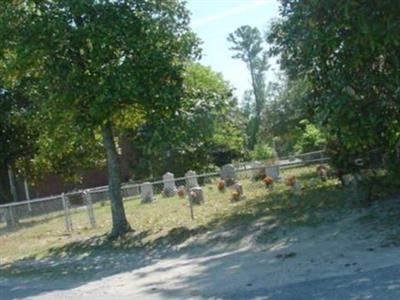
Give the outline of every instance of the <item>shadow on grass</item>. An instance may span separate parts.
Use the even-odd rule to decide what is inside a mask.
[[[40,214],[39,216],[31,217],[32,218],[36,218],[32,220],[28,220],[20,219],[18,222],[15,226],[11,227],[6,226],[2,228],[0,228],[0,236],[17,232],[20,230],[31,228],[35,226],[40,225],[59,218],[64,214],[62,213],[57,214],[53,213],[52,216],[45,216],[41,218]]]
[[[115,241],[110,241],[104,236],[97,236],[81,241],[70,243],[64,246],[50,249],[45,257],[29,257],[12,263],[0,265],[0,272],[6,276],[13,278],[28,276],[33,282],[69,278],[73,278],[71,282],[64,281],[61,286],[46,287],[41,290],[37,288],[15,289],[10,286],[0,286],[11,298],[33,296],[45,290],[64,289],[70,289],[88,282],[115,274],[133,270],[150,265],[163,258],[173,258],[185,254],[193,257],[221,252],[215,245],[230,245],[240,242],[244,238],[257,233],[256,242],[261,244],[278,238],[281,231],[292,226],[315,226],[327,219],[326,212],[332,212],[332,217],[350,202],[349,192],[330,185],[323,185],[295,193],[286,187],[282,190],[271,191],[267,196],[249,199],[235,204],[235,211],[231,213],[220,213],[210,222],[192,229],[184,227],[174,227],[162,236],[156,236],[150,231],[135,232]],[[192,248],[189,253],[185,247],[177,248],[191,238],[195,238],[186,246]],[[251,255],[247,256],[242,255],[240,261],[251,259]],[[228,248],[222,246],[223,252]]]

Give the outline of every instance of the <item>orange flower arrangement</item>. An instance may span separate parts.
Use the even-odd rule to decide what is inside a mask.
[[[328,175],[326,167],[322,165],[320,165],[316,168],[316,172],[319,177],[324,181],[327,179]]]
[[[184,198],[185,196],[185,188],[184,186],[180,186],[179,188],[178,186],[177,193],[180,198]]]
[[[240,200],[240,192],[236,190],[234,191],[232,191],[232,201],[236,201]]]
[[[218,190],[222,192],[223,190],[224,192],[225,186],[225,181],[221,179],[220,181],[219,179],[217,186]]]
[[[266,176],[265,178],[264,176],[263,182],[265,183],[266,187],[271,188],[273,184],[274,181],[272,177],[270,176]]]
[[[291,176],[287,178],[286,181],[286,185],[293,187],[295,184],[297,180],[296,176]]]

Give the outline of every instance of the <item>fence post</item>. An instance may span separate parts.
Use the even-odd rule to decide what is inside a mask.
[[[28,185],[26,177],[24,180],[24,186],[26,199],[28,202],[28,209],[31,213],[32,210],[30,200],[29,188]]]
[[[91,191],[85,190],[83,193],[84,195],[87,208],[89,219],[90,223],[92,228],[96,228],[96,223],[94,211],[93,207],[92,198],[90,192]]]
[[[70,232],[73,230],[72,225],[72,221],[70,213],[70,209],[69,208],[70,206],[68,197],[63,193],[62,194],[62,202],[64,211],[66,227],[67,231]]]
[[[193,204],[190,194],[189,195],[189,201],[190,211],[191,219],[194,220],[194,217]]]
[[[6,223],[8,228],[15,228],[17,224],[17,221],[15,217],[14,211],[14,207],[11,205],[5,208],[5,213]]]

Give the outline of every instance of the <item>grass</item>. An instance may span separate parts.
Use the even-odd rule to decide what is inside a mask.
[[[337,179],[330,179],[323,182],[315,176],[315,165],[284,170],[281,174],[283,178],[294,175],[298,178],[304,188],[297,193],[284,184],[284,180],[275,183],[271,191],[267,189],[261,181],[254,182],[249,179],[249,174],[243,174],[239,177],[247,197],[237,202],[231,202],[231,190],[220,193],[217,188],[217,177],[204,185],[205,203],[194,207],[195,220],[191,219],[187,200],[176,197],[167,198],[157,195],[153,203],[141,204],[139,198],[124,199],[127,217],[135,232],[113,242],[107,241],[106,236],[111,226],[110,206],[108,202],[95,204],[96,229],[90,228],[86,209],[73,209],[72,219],[74,230],[70,233],[65,232],[65,223],[63,214],[48,215],[45,219],[37,218],[24,221],[18,229],[13,232],[5,234],[0,232],[0,272],[9,276],[18,275],[53,278],[67,274],[79,277],[92,276],[105,269],[109,274],[126,271],[139,261],[143,265],[166,254],[170,255],[171,251],[178,252],[176,246],[186,245],[200,251],[202,245],[207,249],[220,245],[225,248],[236,245],[253,234],[254,240],[262,250],[275,240],[283,238],[292,229],[301,226],[316,227],[323,223],[335,222],[360,205],[358,195],[349,189],[341,188]],[[381,228],[395,228],[400,215],[400,209],[393,211],[393,203],[387,206],[379,202],[371,206],[358,221],[364,226],[372,227],[372,231]],[[397,230],[388,241],[389,245],[399,245],[399,234]]]
[[[221,193],[216,186],[216,179],[203,187],[206,201],[203,205],[194,207],[195,220],[191,219],[187,200],[176,197],[167,198],[157,195],[154,202],[147,204],[141,204],[138,198],[126,199],[125,204],[127,217],[130,223],[135,230],[134,238],[124,244],[125,248],[133,247],[156,246],[163,243],[178,244],[193,236],[217,229],[241,229],[231,237],[231,242],[239,241],[242,236],[252,231],[256,224],[273,225],[267,227],[272,228],[259,236],[258,240],[261,244],[273,236],[273,231],[292,226],[317,226],[327,216],[321,212],[339,209],[349,202],[352,195],[349,191],[337,188],[338,181],[334,180],[323,182],[315,177],[315,167],[303,167],[285,170],[281,176],[296,175],[306,188],[302,192],[295,193],[282,181],[275,183],[272,191],[267,190],[261,181],[253,182],[248,177],[240,179],[247,197],[239,202],[232,203],[230,190]],[[95,204],[95,214],[98,228],[90,228],[86,210],[82,209],[73,210],[72,217],[74,231],[70,233],[65,232],[65,223],[63,214],[48,215],[46,219],[37,218],[24,221],[20,228],[10,233],[0,235],[0,251],[1,263],[11,263],[23,257],[44,258],[55,253],[59,255],[66,255],[71,248],[67,245],[78,245],[84,243],[94,237],[104,237],[111,227],[110,206],[108,202]],[[32,225],[28,227],[24,226],[25,222]],[[75,247],[73,251],[77,251],[79,247]],[[116,247],[122,247],[117,242]]]

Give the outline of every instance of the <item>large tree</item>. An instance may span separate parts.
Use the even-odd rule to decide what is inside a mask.
[[[6,39],[5,69],[4,73],[10,85],[15,84],[21,79],[29,77],[35,78],[29,90],[29,95],[40,103],[40,112],[50,116],[53,124],[57,117],[69,119],[75,127],[83,131],[101,132],[108,165],[108,175],[113,227],[110,236],[117,237],[131,230],[125,215],[120,188],[120,169],[115,138],[116,126],[124,115],[131,114],[133,119],[141,120],[173,113],[179,108],[182,88],[182,73],[187,63],[198,53],[196,36],[190,31],[188,12],[182,3],[176,0],[126,0],[104,1],[98,0],[24,1],[1,2],[0,17],[2,21],[1,38]]]
[[[310,115],[305,104],[308,91],[308,85],[306,81],[302,80],[295,81],[289,80],[281,74],[276,82],[270,82],[268,89],[268,105],[263,112],[260,130],[260,136],[266,140],[274,139],[275,149],[280,156],[286,156],[294,152],[296,143],[300,141],[302,135],[306,133],[307,126]],[[306,147],[302,151],[311,151],[310,147]],[[311,149],[315,151],[320,149]]]
[[[312,1],[282,0],[281,17],[272,27],[267,39],[273,44],[272,53],[280,57],[281,66],[286,72],[290,80],[306,80],[310,86],[306,104],[319,124],[336,140],[335,145],[339,146],[339,152],[350,169],[355,158],[364,158],[365,167],[379,161],[376,155],[387,158],[386,163],[398,166],[400,161],[398,152],[400,144],[400,62],[399,58],[400,48],[399,38],[400,32],[400,2],[391,0],[373,1],[339,0]]]
[[[189,169],[193,169],[197,171],[206,171],[229,162],[242,154],[244,145],[244,137],[242,133],[241,122],[236,101],[231,92],[232,88],[223,78],[221,74],[214,72],[211,68],[203,66],[195,62],[186,69],[184,79],[184,93],[181,109],[173,116],[149,122],[130,132],[136,135],[131,144],[134,148],[141,153],[140,169],[136,169],[135,178],[147,178],[151,176],[159,177],[167,171],[182,175]]]
[[[262,36],[258,28],[245,25],[240,27],[228,36],[228,40],[233,46],[229,49],[235,52],[233,58],[240,59],[245,62],[250,72],[251,78],[252,89],[254,96],[255,103],[254,108],[254,121],[252,121],[251,131],[249,139],[249,149],[252,150],[257,142],[258,133],[259,131],[261,114],[266,102],[266,97],[265,74],[268,68],[268,58],[267,53],[264,49]]]

